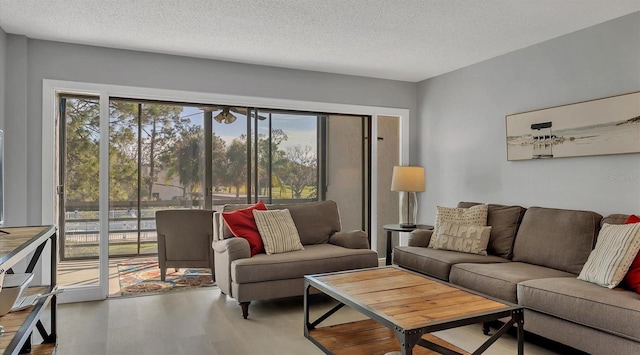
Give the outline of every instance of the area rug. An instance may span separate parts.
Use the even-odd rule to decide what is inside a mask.
[[[160,271],[157,261],[134,261],[118,263],[117,267],[118,271],[121,295],[130,295],[173,291],[215,286],[215,282],[212,279],[210,269],[198,269],[194,268],[184,269],[180,269],[176,272],[173,268],[168,268],[165,281],[160,281]]]

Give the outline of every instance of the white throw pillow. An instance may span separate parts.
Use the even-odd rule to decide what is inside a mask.
[[[288,209],[270,210],[265,211],[259,210],[253,210],[254,218],[264,245],[265,251],[267,255],[299,250],[305,249],[301,243],[299,235],[290,213]]]
[[[612,289],[616,287],[623,279],[640,249],[640,223],[620,225],[614,225],[605,223],[599,233],[595,247],[590,254],[577,279],[589,282]]]
[[[452,208],[437,206],[437,213],[432,237],[428,246],[430,248],[435,248],[437,238],[440,226],[443,222],[449,222],[466,225],[487,226],[488,207],[487,203],[466,208]]]
[[[482,255],[487,255],[487,246],[490,238],[491,226],[485,226],[463,225],[450,222],[443,222],[440,226],[435,246],[436,249],[442,249]]]

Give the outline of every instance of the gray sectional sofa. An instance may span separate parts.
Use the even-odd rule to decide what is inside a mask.
[[[535,207],[528,208],[490,204],[487,224],[492,227],[487,256],[427,248],[433,231],[417,230],[410,235],[409,245],[394,248],[394,264],[495,297],[522,305],[525,309],[525,330],[583,351],[594,354],[640,354],[640,294],[620,288],[612,290],[576,279],[594,246],[602,223],[623,224],[629,215],[616,214],[604,218],[595,212]],[[470,207],[477,203],[461,202],[457,207]]]
[[[304,275],[373,267],[378,266],[378,254],[370,249],[367,236],[363,231],[341,231],[341,223],[337,204],[333,201],[321,201],[309,203],[286,205],[271,205],[269,209],[288,209],[299,233],[304,249],[285,253],[268,255],[263,253],[251,257],[248,241],[242,238],[234,238],[222,220],[219,212],[214,214],[214,233],[213,242],[215,273],[216,282],[223,293],[236,299],[241,304],[243,317],[247,318],[250,301],[303,295],[304,287]],[[233,211],[250,205],[226,205],[223,212]]]

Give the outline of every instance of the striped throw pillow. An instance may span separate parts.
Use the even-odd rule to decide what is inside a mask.
[[[267,255],[299,250],[305,249],[301,243],[299,235],[290,213],[288,209],[272,210],[265,211],[257,210],[253,210],[254,218],[264,245],[265,251]]]
[[[578,279],[596,284],[613,289],[621,282],[631,265],[640,248],[640,224],[614,225],[605,223],[600,231],[595,247],[589,256],[578,277]]]

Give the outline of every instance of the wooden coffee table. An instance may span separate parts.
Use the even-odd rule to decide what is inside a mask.
[[[512,326],[517,323],[518,354],[523,355],[523,307],[469,291],[395,266],[377,268],[305,276],[304,311],[304,335],[327,354],[382,354],[395,351],[405,354],[464,354],[464,351],[430,334],[432,332],[505,318],[510,320],[472,354],[481,354]],[[341,302],[316,320],[310,322],[308,298],[311,286]],[[330,326],[318,327],[321,323],[345,305],[359,312],[371,319]]]

